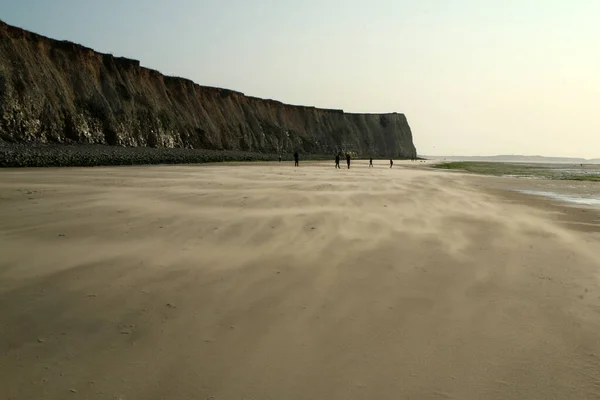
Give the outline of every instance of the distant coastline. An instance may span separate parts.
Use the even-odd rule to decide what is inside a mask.
[[[547,157],[535,155],[536,156],[516,155],[477,156],[440,156],[420,155],[419,157],[432,160],[453,161],[478,161],[482,162],[486,161],[493,162],[514,162],[537,163],[549,163],[582,164],[600,164],[600,158],[587,159],[583,158],[559,157]]]

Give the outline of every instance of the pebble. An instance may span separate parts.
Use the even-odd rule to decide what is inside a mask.
[[[234,161],[275,161],[279,155],[238,151],[226,151],[199,149],[130,147],[82,144],[66,145],[62,144],[12,143],[0,141],[0,167],[43,167],[76,166],[122,165],[145,164],[177,164]]]

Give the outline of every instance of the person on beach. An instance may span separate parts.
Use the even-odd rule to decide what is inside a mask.
[[[369,167],[373,167],[373,161],[372,156],[369,161]]]
[[[393,159],[390,159],[390,168],[394,167],[393,166]]]
[[[340,155],[338,152],[335,157],[335,168],[337,169],[341,168],[340,165]]]
[[[294,153],[295,167],[298,167],[299,165],[299,156],[298,152],[296,152]]]
[[[351,159],[351,157],[349,153],[346,153],[346,156],[347,168],[350,169]]]
[[[282,156],[280,154],[279,156],[279,162],[283,161],[282,160]]]

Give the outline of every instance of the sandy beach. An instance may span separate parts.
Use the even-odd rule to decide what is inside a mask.
[[[335,170],[332,163],[305,163],[294,169],[290,163],[220,164],[209,165],[0,170],[0,399],[106,399],[114,400],[241,399],[600,399],[600,209],[572,207],[509,191],[514,184],[523,190],[525,180],[476,176],[420,168],[418,163],[397,162],[391,170],[383,160],[374,169],[355,161],[352,169]]]

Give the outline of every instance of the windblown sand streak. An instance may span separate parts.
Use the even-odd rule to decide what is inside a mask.
[[[501,194],[496,186],[500,180],[401,167],[390,170],[384,165],[371,169],[360,163],[349,171],[318,162],[297,168],[276,164],[74,169],[6,170],[0,174],[0,399],[86,399],[439,399],[588,399],[600,397],[600,303],[597,211],[573,209],[558,214],[556,205],[519,194]],[[573,229],[565,217],[587,218],[586,229]]]

